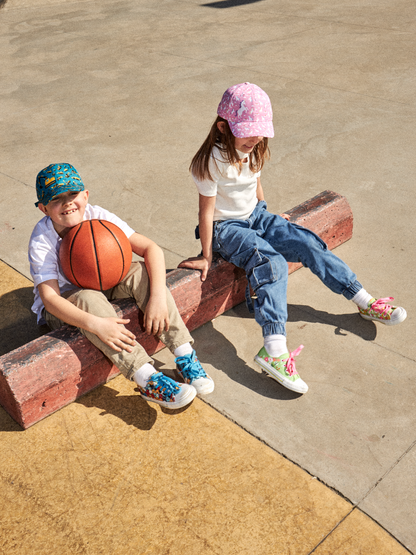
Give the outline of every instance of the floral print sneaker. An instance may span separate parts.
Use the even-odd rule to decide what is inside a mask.
[[[205,372],[198,359],[194,350],[191,354],[176,358],[175,361],[178,372],[187,384],[191,384],[196,390],[198,394],[206,394],[211,393],[214,389],[214,381]]]
[[[255,361],[273,378],[286,388],[298,393],[306,393],[308,390],[308,386],[300,377],[296,369],[294,357],[298,355],[305,346],[301,345],[294,351],[290,353],[286,353],[276,358],[269,356],[264,346],[255,357]]]
[[[395,299],[392,297],[385,298],[381,298],[377,300],[374,298],[371,299],[366,309],[359,309],[359,312],[362,318],[369,320],[380,322],[386,325],[396,325],[404,321],[407,317],[407,313],[405,309],[401,307],[392,306],[387,302]]]
[[[177,409],[185,406],[191,402],[196,396],[196,392],[195,388],[187,384],[181,384],[164,375],[162,372],[151,374],[145,387],[138,386],[140,394],[145,400],[156,403],[166,408],[173,409]]]

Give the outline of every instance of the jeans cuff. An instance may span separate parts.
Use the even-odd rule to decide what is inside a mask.
[[[351,300],[363,287],[361,283],[357,280],[355,280],[348,288],[343,291],[342,295],[348,299],[346,300]]]
[[[286,336],[285,324],[283,323],[275,322],[271,322],[266,324],[262,327],[263,337],[276,334],[284,335]]]

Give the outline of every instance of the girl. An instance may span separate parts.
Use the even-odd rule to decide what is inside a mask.
[[[375,299],[364,289],[348,266],[331,252],[320,238],[310,230],[289,222],[286,215],[275,215],[268,212],[260,180],[260,176],[264,163],[269,157],[268,139],[274,136],[270,99],[265,92],[256,85],[247,82],[230,87],[224,94],[217,110],[218,115],[207,138],[192,160],[190,169],[199,192],[199,235],[202,246],[202,255],[184,261],[178,266],[202,270],[201,280],[205,280],[212,261],[213,252],[217,252],[226,260],[244,269],[254,296],[247,295],[248,308],[252,311],[253,301],[255,318],[262,328],[264,345],[254,359],[264,370],[285,387],[299,393],[307,393],[308,387],[296,371],[294,357],[302,351],[303,345],[289,353],[286,343],[287,300],[286,295],[288,272],[287,262],[300,262],[318,276],[328,288],[354,302],[363,318],[391,325],[400,324],[407,316],[405,309],[387,304],[392,298]]]

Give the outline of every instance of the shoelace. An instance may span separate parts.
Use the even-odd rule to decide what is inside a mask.
[[[292,374],[297,374],[294,357],[298,356],[304,347],[305,346],[301,345],[294,351],[289,353],[289,357],[287,360],[286,365],[286,369],[290,376],[294,375]]]
[[[199,361],[196,357],[195,350],[192,354],[175,359],[175,363],[180,366],[180,370],[183,376],[184,377],[191,380],[206,376],[205,372],[202,367]]]
[[[387,301],[391,301],[395,299],[392,297],[388,297],[386,298],[380,298],[370,305],[370,310],[373,310],[378,313],[382,316],[386,316],[385,317],[389,315],[389,311],[392,309],[392,305],[387,304]]]
[[[158,390],[162,393],[165,397],[170,398],[176,393],[180,390],[180,388],[175,381],[160,372],[152,376],[148,382],[146,388]]]

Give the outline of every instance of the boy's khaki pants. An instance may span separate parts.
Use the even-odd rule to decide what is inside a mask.
[[[147,271],[144,262],[133,262],[125,278],[116,287],[104,292],[86,289],[76,289],[65,292],[62,296],[82,310],[103,318],[114,317],[119,318],[110,301],[118,299],[134,298],[140,310],[145,312],[150,293],[150,285]],[[136,344],[131,353],[124,351],[118,352],[107,345],[94,334],[80,328],[80,332],[84,334],[91,342],[107,356],[126,378],[131,379],[135,371],[146,363],[154,363],[141,345]],[[159,335],[160,340],[173,352],[176,348],[188,342],[193,344],[193,340],[180,315],[169,289],[167,287],[167,302],[170,325],[168,330]],[[50,329],[57,329],[65,323],[44,310],[43,315]]]

